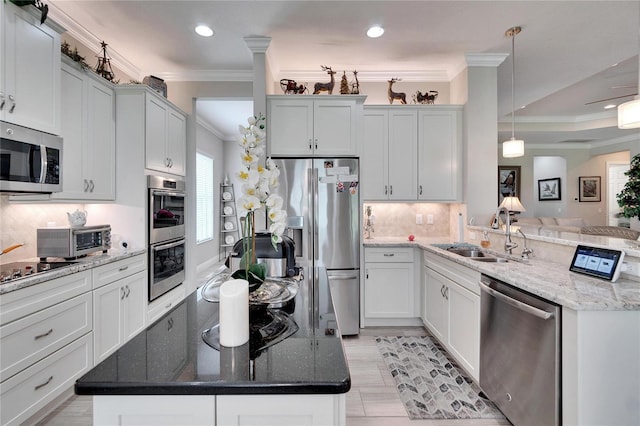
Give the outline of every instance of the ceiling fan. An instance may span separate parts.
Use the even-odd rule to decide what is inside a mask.
[[[597,100],[586,103],[583,105],[589,105],[602,102],[614,100],[624,98],[636,96],[638,94],[637,89],[638,85],[622,85],[620,86],[613,86],[609,88],[612,89],[625,89],[630,88],[635,89],[637,90],[633,93],[629,93],[625,95],[618,96],[607,98]]]

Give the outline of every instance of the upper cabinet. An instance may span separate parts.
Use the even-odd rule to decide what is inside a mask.
[[[401,106],[364,106],[363,145],[361,151],[362,196],[364,201],[385,200],[412,201],[460,201],[462,193],[462,107],[445,105],[413,106]]]
[[[357,142],[362,106],[365,96],[348,95],[332,96],[321,95],[317,96],[297,96],[276,95],[267,97],[267,126],[269,150],[271,156],[357,156]]]
[[[3,0],[0,5],[2,26],[0,30],[2,34],[0,45],[1,68],[0,77],[0,120],[58,135],[60,131],[60,68],[61,64],[60,33],[64,30],[49,19],[42,26],[39,21],[39,11],[31,6],[21,8]]]
[[[462,201],[462,106],[430,106],[418,111],[418,199],[425,201]]]
[[[184,176],[186,160],[186,114],[173,105],[167,100],[145,85],[124,85],[116,87],[117,139],[118,146],[122,146],[131,151],[131,155],[126,156],[126,161],[135,167],[140,167],[135,163],[137,157],[138,147],[144,147],[145,168],[152,170]]]
[[[415,109],[396,109],[388,107],[365,107],[364,113],[363,142],[361,160],[362,196],[364,200],[408,200],[415,199],[417,195],[417,164],[415,156],[417,149],[417,113]]]
[[[186,118],[185,114],[170,104],[163,98],[152,93],[148,93],[146,100],[146,168],[184,176],[185,172],[186,142]]]
[[[93,73],[83,70],[75,63],[62,63],[61,85],[62,89],[61,134],[64,140],[63,163],[63,192],[51,194],[51,199],[84,200],[115,200],[115,100],[113,84]]]

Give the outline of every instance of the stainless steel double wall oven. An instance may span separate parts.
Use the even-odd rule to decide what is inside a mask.
[[[149,217],[149,301],[154,300],[182,283],[185,278],[185,184],[184,180],[149,175],[148,179]]]

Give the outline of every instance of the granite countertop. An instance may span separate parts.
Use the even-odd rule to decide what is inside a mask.
[[[449,252],[432,244],[452,243],[450,239],[436,238],[411,242],[404,238],[378,238],[364,241],[364,247],[416,247],[434,253],[516,287],[573,310],[632,311],[640,310],[640,282],[621,278],[614,283],[568,271],[569,265],[559,264],[534,258],[527,261],[520,261],[517,257],[505,263],[492,263],[478,262]],[[499,256],[504,254],[496,252]]]
[[[250,343],[234,348],[215,349],[203,340],[203,332],[218,324],[218,303],[209,302],[201,297],[202,287],[193,292],[182,302],[78,380],[75,386],[75,393],[85,395],[155,395],[282,394],[333,394],[346,393],[350,388],[350,376],[340,336],[329,331],[334,323],[326,275],[319,282],[320,312],[313,309],[313,295],[310,279],[302,280],[295,298],[283,308],[266,311],[251,316],[252,331]],[[269,322],[268,315],[283,315],[293,320],[299,329],[294,334],[262,350],[258,350],[260,337],[254,333],[254,324],[266,324],[278,328],[277,322]],[[329,303],[323,303],[328,297]]]
[[[31,286],[47,281],[75,273],[120,260],[146,253],[146,249],[139,249],[135,250],[111,250],[106,254],[102,253],[89,255],[72,261],[77,263],[67,266],[9,281],[4,283],[0,283],[0,295]],[[39,262],[38,258],[21,260],[25,262]],[[64,259],[58,259],[58,261],[64,261]],[[56,260],[50,260],[53,264]]]

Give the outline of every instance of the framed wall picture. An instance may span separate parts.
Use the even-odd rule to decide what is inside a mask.
[[[544,201],[561,200],[561,180],[558,176],[558,178],[542,179],[538,180],[538,201]]]
[[[601,176],[580,176],[579,179],[579,202],[601,202]]]
[[[503,200],[505,196],[516,196],[520,197],[521,166],[498,166],[498,206]]]

